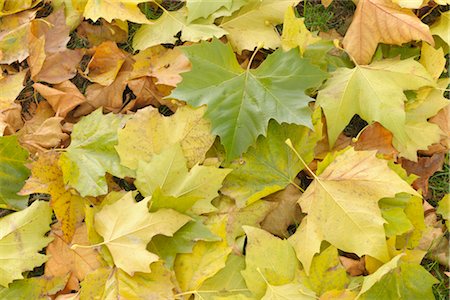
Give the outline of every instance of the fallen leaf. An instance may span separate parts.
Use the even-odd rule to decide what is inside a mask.
[[[34,277],[15,281],[9,285],[9,288],[5,289],[0,289],[0,295],[1,299],[7,300],[24,299],[33,299],[40,300],[49,299],[53,296],[58,292],[63,289],[67,278],[63,277],[53,277],[42,276],[38,277]]]
[[[135,61],[133,65],[133,69],[130,75],[130,79],[132,79],[147,76],[156,78],[155,84],[162,84],[175,87],[182,79],[180,73],[182,73],[190,70],[190,62],[179,48],[167,49],[162,46],[155,46],[141,51],[133,57]]]
[[[118,20],[113,20],[110,24],[103,19],[99,19],[100,25],[94,25],[84,20],[77,28],[77,34],[82,37],[88,40],[90,46],[96,46],[106,41],[111,41],[117,43],[123,43],[127,41],[128,31],[128,27],[125,22]]]
[[[366,273],[365,266],[365,261],[364,257],[361,258],[357,260],[353,259],[343,256],[339,256],[339,259],[346,271],[350,276],[358,276],[363,275]]]
[[[52,213],[48,203],[41,201],[36,201],[28,207],[21,211],[6,216],[0,219],[0,226],[2,230],[0,237],[0,255],[2,263],[0,265],[0,285],[6,287],[14,280],[24,278],[21,273],[25,271],[30,271],[44,263],[48,259],[46,255],[38,253],[43,248],[47,246],[52,239],[51,237],[46,237],[45,234],[49,231]]]
[[[394,197],[396,193],[405,192],[415,195],[419,195],[412,188],[387,166],[387,161],[375,158],[375,151],[366,151],[356,152],[351,148],[335,158],[333,162],[324,169],[319,165],[323,172],[316,177],[298,201],[303,212],[307,214],[294,235],[289,238],[295,249],[298,257],[307,272],[309,272],[311,261],[315,253],[319,253],[321,242],[325,240],[341,250],[356,254],[360,256],[368,254],[382,261],[389,260],[383,224],[385,223],[378,206],[378,201],[384,197]],[[345,234],[352,231],[352,236]]]
[[[289,225],[296,225],[300,223],[302,215],[300,208],[296,203],[302,194],[298,188],[291,184],[284,189],[264,198],[264,201],[268,201],[275,204],[274,208],[267,214],[261,224],[261,228],[271,233],[280,237],[289,237],[288,229]]]
[[[106,41],[95,47],[95,51],[84,73],[86,77],[91,81],[99,84],[105,86],[111,85],[114,81],[126,58],[125,52],[117,47],[116,43],[112,41]]]
[[[38,83],[33,84],[34,89],[42,95],[48,102],[56,113],[56,116],[66,117],[68,113],[75,109],[79,105],[85,102],[86,100],[84,96],[72,82],[68,81],[63,82],[52,87]]]
[[[449,194],[446,194],[438,203],[438,207],[436,211],[437,214],[440,214],[445,221],[446,227],[447,225],[447,231],[450,227],[450,198]]]
[[[214,137],[210,132],[210,122],[203,118],[205,111],[204,107],[196,109],[185,106],[179,108],[175,114],[169,117],[162,116],[156,109],[149,107],[140,110],[127,122],[125,128],[118,131],[118,144],[116,148],[121,160],[121,164],[136,171],[139,161],[149,162],[155,154],[158,154],[172,145],[180,142],[184,155],[187,159],[187,164],[188,168],[192,168],[195,164],[203,162],[206,153],[214,141]]]
[[[50,204],[54,211],[57,219],[61,222],[61,228],[63,232],[62,238],[67,242],[71,241],[76,229],[81,223],[84,217],[84,199],[78,195],[75,190],[67,189],[63,181],[63,174],[58,165],[58,161],[59,155],[51,152],[45,152],[40,155],[38,160],[32,164],[32,175],[26,182],[20,193],[22,195],[29,195],[35,193],[41,193],[50,194],[51,197]]]
[[[137,5],[142,2],[146,2],[146,0],[135,0],[124,2],[119,2],[115,0],[87,0],[87,3],[85,4],[83,16],[87,19],[90,19],[95,22],[100,18],[104,18],[107,22],[111,23],[113,19],[118,19],[124,21],[128,21],[141,24],[147,24],[151,23],[146,17],[140,10]]]
[[[366,127],[358,136],[357,140],[353,143],[355,150],[359,151],[370,150],[376,150],[378,154],[382,154],[386,158],[393,159],[397,157],[398,151],[394,148],[392,144],[393,136],[391,132],[385,129],[380,123],[376,122]]]
[[[10,64],[16,61],[21,62],[28,57],[29,53],[28,47],[28,42],[30,26],[30,22],[35,18],[36,11],[32,10],[28,10],[17,14],[1,17],[0,42],[0,64]]]
[[[131,276],[136,272],[151,272],[150,264],[158,260],[158,256],[146,250],[146,246],[154,235],[160,234],[171,236],[186,223],[191,219],[187,216],[170,209],[161,209],[153,213],[149,213],[147,207],[150,197],[136,203],[130,191],[115,203],[109,205],[105,205],[99,212],[95,214],[95,229],[105,240],[101,243],[108,248],[114,260],[115,265]],[[129,255],[130,251],[133,251],[133,256]]]
[[[354,60],[359,64],[365,65],[369,64],[378,44],[380,43],[400,45],[413,40],[423,40],[434,46],[434,42],[429,29],[427,25],[423,24],[420,20],[411,10],[402,8],[395,4],[390,0],[359,0],[353,20],[344,38],[343,43],[345,49]]]
[[[84,248],[72,249],[70,248],[71,244],[88,244],[87,230],[85,225],[83,224],[76,228],[73,237],[69,242],[63,237],[63,233],[60,228],[60,224],[56,224],[52,226],[52,230],[49,236],[53,238],[53,241],[48,245],[46,250],[50,257],[45,266],[45,275],[51,277],[65,277],[66,275],[70,275],[66,285],[66,289],[77,291],[79,290],[79,282],[83,281],[86,275],[94,271],[102,266],[102,261],[97,250],[93,248]]]
[[[422,64],[433,77],[436,81],[440,76],[444,70],[446,62],[443,49],[442,48],[436,49],[426,43],[422,43],[421,54],[419,62]]]
[[[402,159],[401,162],[402,167],[410,174],[412,173],[421,176],[413,182],[413,185],[416,190],[421,190],[423,195],[426,195],[428,192],[428,181],[431,176],[436,172],[442,169],[444,163],[445,157],[445,153],[436,153],[429,157],[419,157],[417,162],[409,161],[411,160]]]
[[[4,136],[0,137],[0,207],[2,208],[23,209],[27,207],[28,197],[24,197],[17,194],[23,186],[25,180],[29,177],[30,173],[29,169],[24,165],[27,161],[29,154],[26,150],[19,145],[17,136],[12,135],[10,136]]]
[[[73,50],[68,49],[61,52],[54,53],[47,55],[41,69],[40,69],[32,79],[36,82],[41,81],[53,84],[57,84],[63,82],[72,78],[77,74],[77,67],[81,60],[83,56],[83,51],[79,49]],[[31,56],[27,59],[31,59]]]
[[[130,101],[124,108],[125,112],[128,109],[136,109],[143,108],[150,105],[157,107],[164,105],[168,107],[174,112],[178,109],[178,105],[174,103],[169,99],[164,99],[164,97],[168,96],[172,88],[168,86],[156,85],[153,78],[145,76],[134,79],[128,80],[128,86],[136,97],[136,98]]]
[[[0,17],[1,17],[17,13],[31,8],[35,6],[41,2],[41,0],[27,0],[25,1],[21,0],[19,1],[3,1],[7,4],[3,3],[3,4],[0,11]]]
[[[286,10],[298,2],[298,0],[250,0],[241,8],[228,17],[224,17],[220,23],[220,27],[224,29],[227,33],[227,38],[233,47],[239,54],[244,50],[252,50],[261,45],[267,49],[277,49],[281,44],[281,38],[274,26],[282,23]]]
[[[442,13],[439,18],[431,27],[431,34],[439,36],[446,44],[450,46],[450,12],[447,11]]]
[[[183,49],[192,64],[192,70],[182,74],[183,80],[173,91],[170,97],[185,101],[194,106],[208,105],[205,117],[212,121],[212,132],[220,137],[226,151],[228,161],[239,156],[249,148],[256,140],[259,135],[265,135],[269,121],[273,119],[279,123],[292,123],[312,127],[310,116],[311,111],[307,104],[313,99],[306,94],[306,90],[318,86],[325,79],[326,74],[317,67],[310,64],[308,60],[300,58],[297,50],[293,49],[288,52],[284,52],[280,49],[267,57],[257,69],[244,69],[239,65],[229,44],[224,44],[217,39],[210,42],[204,42]]]

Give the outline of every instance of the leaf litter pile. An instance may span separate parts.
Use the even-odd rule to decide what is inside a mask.
[[[448,299],[448,222],[450,205],[448,193],[449,105],[448,57],[450,41],[450,0],[321,0],[219,0],[153,1],[73,0],[1,0],[0,5],[0,243],[0,299],[400,299]]]

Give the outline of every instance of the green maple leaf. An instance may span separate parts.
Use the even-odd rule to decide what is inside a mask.
[[[230,167],[234,169],[226,178],[223,186],[221,192],[235,199],[240,206],[253,203],[255,201],[284,188],[289,184],[293,182],[298,173],[304,168],[304,165],[285,143],[286,138],[291,138],[295,147],[301,154],[302,158],[308,163],[313,159],[313,150],[317,142],[321,137],[319,132],[314,133],[309,128],[293,124],[284,124],[280,125],[274,121],[270,121],[268,128],[267,137],[259,137],[255,146],[251,148],[238,160],[232,163]]]
[[[21,196],[17,195],[24,184],[24,181],[30,176],[30,170],[25,165],[28,158],[28,152],[19,145],[17,136],[5,136],[0,138],[0,207],[22,209],[26,207],[28,201],[28,197]]]
[[[169,97],[175,98],[186,101],[194,106],[209,105],[205,116],[211,120],[213,133],[219,135],[227,153],[227,160],[238,156],[247,150],[260,134],[266,135],[267,124],[271,118],[279,122],[294,123],[311,127],[311,120],[308,102],[314,100],[305,94],[305,90],[319,85],[325,79],[326,74],[306,60],[299,57],[297,49],[286,52],[279,50],[272,54],[256,69],[241,69],[230,46],[222,43],[218,40],[214,40],[210,43],[204,42],[193,46],[182,48],[192,62],[192,71],[183,74],[183,80],[172,93]]]
[[[130,170],[120,165],[119,161],[119,157],[114,147],[118,142],[117,132],[129,118],[128,116],[111,114],[103,115],[101,107],[74,125],[71,137],[71,144],[61,156],[59,163],[63,172],[64,182],[75,188],[82,196],[96,196],[104,194],[108,192],[105,176],[106,172],[116,176],[123,177],[131,174]]]
[[[319,91],[317,102],[324,110],[328,126],[329,146],[333,146],[339,135],[352,118],[356,114],[368,122],[379,122],[387,129],[393,133],[395,143],[399,144],[406,148],[408,144],[413,142],[409,136],[405,125],[406,121],[405,105],[404,103],[407,99],[403,91],[419,89],[424,86],[435,86],[434,80],[422,65],[412,59],[402,60],[389,59],[373,63],[368,66],[357,66],[353,69],[339,68],[326,83],[323,89]],[[414,160],[416,155],[414,151],[407,151],[402,155]],[[423,149],[423,144],[418,147]]]
[[[52,212],[47,202],[39,201],[35,201],[31,206],[19,212],[14,213],[0,219],[0,285],[7,287],[13,280],[23,278],[22,272],[31,270],[35,267],[39,266],[47,260],[47,256],[37,252],[49,244],[52,238],[43,236],[50,230],[51,217]]]

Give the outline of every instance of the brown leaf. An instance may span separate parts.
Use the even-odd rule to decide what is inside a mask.
[[[112,84],[126,59],[126,55],[124,51],[118,48],[115,42],[111,41],[106,41],[101,44],[95,48],[95,52],[88,65],[84,73],[87,78],[91,81],[99,84],[104,86],[108,86]]]
[[[107,86],[103,86],[97,83],[95,83],[87,87],[85,95],[87,101],[79,106],[74,112],[74,117],[85,116],[99,107],[104,107],[105,111],[110,111],[116,113],[120,112],[124,104],[123,101],[123,93],[127,85],[129,76],[132,66],[132,59],[127,58],[117,76],[111,85]]]
[[[21,115],[21,111],[22,109],[20,104],[14,104],[9,107],[4,109],[0,109],[0,136],[5,135],[9,135],[13,134],[18,130],[23,127],[24,124]]]
[[[157,107],[161,105],[165,105],[169,107],[174,112],[178,106],[171,101],[162,98],[170,94],[170,91],[174,88],[167,86],[159,85],[155,85],[152,78],[146,76],[134,79],[133,79],[128,82],[128,86],[133,92],[137,99],[132,100],[127,106],[127,110],[141,108],[150,105]]]
[[[358,64],[369,64],[376,49],[378,43],[392,44],[399,45],[414,40],[423,40],[434,46],[434,42],[428,26],[422,23],[418,17],[410,9],[404,9],[395,4],[390,0],[359,0],[353,20],[344,38],[343,43],[345,49]]]
[[[413,187],[417,190],[421,189],[424,196],[428,193],[428,181],[431,176],[437,171],[441,170],[444,163],[445,157],[445,153],[436,153],[429,157],[419,157],[417,162],[415,162],[402,158],[401,163],[402,167],[408,172],[408,175],[412,173],[421,177],[417,179],[413,182]]]
[[[86,101],[84,96],[72,82],[68,81],[63,82],[52,87],[47,86],[36,82],[33,86],[37,92],[39,92],[49,103],[56,112],[56,116],[64,117],[71,111],[80,104]]]
[[[62,239],[62,234],[59,223],[52,226],[52,230],[50,234],[55,239],[47,246],[47,254],[50,254],[49,259],[45,265],[45,275],[50,276],[61,277],[70,274],[66,289],[79,291],[79,281],[82,281],[87,274],[93,272],[102,265],[100,256],[99,255],[95,248],[77,248],[73,250],[69,247],[73,244],[80,244],[85,245],[89,244],[86,225],[84,223],[79,227],[76,230],[70,245]]]
[[[77,28],[77,32],[79,36],[86,38],[89,42],[90,46],[96,46],[106,41],[112,41],[118,43],[122,43],[127,41],[128,34],[128,30],[127,23],[122,21],[114,20],[110,24],[103,19],[99,19],[100,25],[94,25],[84,20]],[[124,24],[125,26],[121,25]]]
[[[190,63],[186,56],[177,48],[171,49],[167,49],[162,46],[155,46],[140,52],[132,58],[136,61],[133,65],[133,70],[131,73],[130,78],[138,78],[144,76],[156,77],[156,84],[162,84],[170,86],[176,86],[182,79],[180,73],[186,72],[191,69]]]
[[[61,142],[69,137],[65,132],[63,134],[61,122],[63,118],[59,117],[54,117],[54,113],[49,104],[45,102],[40,102],[35,115],[31,120],[25,122],[24,126],[18,133],[20,143],[30,151],[33,153],[59,146]]]
[[[428,147],[427,151],[419,151],[419,153],[430,156],[435,153],[442,152],[447,152],[450,148],[450,105],[447,106],[440,110],[434,117],[430,118],[429,123],[433,123],[438,125],[442,131],[441,138],[440,142],[432,145]]]
[[[357,141],[353,143],[355,150],[359,151],[368,150],[377,150],[377,153],[383,155],[387,158],[393,159],[397,157],[398,151],[393,147],[392,142],[393,137],[391,132],[386,129],[379,123],[375,122],[364,129],[359,136]]]
[[[272,194],[264,198],[264,200],[275,203],[274,209],[269,212],[261,224],[261,228],[275,235],[282,237],[288,237],[289,235],[287,229],[289,225],[300,224],[302,215],[300,207],[297,203],[298,200],[302,194],[298,188],[290,184],[285,189]]]
[[[339,256],[339,259],[342,264],[350,276],[358,276],[363,275],[366,273],[365,266],[365,258],[363,257],[357,260],[353,259],[343,256]]]
[[[74,77],[77,73],[77,68],[84,54],[84,51],[79,49],[75,50],[68,49],[62,52],[53,53],[49,55],[47,55],[41,69],[39,71],[33,78],[34,82],[41,81],[53,84],[57,84],[70,79]]]

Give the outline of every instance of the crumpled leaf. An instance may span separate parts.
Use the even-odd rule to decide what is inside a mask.
[[[118,144],[116,148],[121,160],[121,164],[136,171],[139,161],[149,162],[155,154],[159,154],[165,149],[177,143],[180,143],[189,168],[203,161],[206,153],[214,141],[214,137],[210,132],[210,122],[202,117],[205,112],[205,108],[193,109],[187,106],[179,108],[175,114],[169,117],[162,116],[157,110],[150,107],[139,110],[126,124],[125,128],[118,131]]]
[[[52,87],[38,83],[33,84],[34,89],[42,95],[52,107],[55,112],[56,112],[56,116],[66,117],[68,113],[75,109],[79,105],[85,102],[86,100],[84,96],[73,83],[67,80],[59,84],[57,84]]]
[[[184,212],[192,207],[196,201],[202,200],[209,202],[216,197],[224,179],[231,171],[231,169],[222,169],[212,166],[203,166],[195,165],[189,171],[186,165],[187,161],[183,155],[183,151],[180,144],[178,143],[153,156],[149,163],[140,160],[137,168],[135,185],[144,196],[151,196],[156,189],[160,189],[160,193],[164,195],[173,197],[177,199],[160,199],[152,197],[152,211],[161,208],[171,208],[180,212]]]
[[[366,151],[356,152],[350,148],[329,164],[321,174],[317,176],[299,200],[302,211],[307,214],[294,235],[290,237],[298,258],[302,263],[307,273],[309,272],[312,258],[320,249],[321,242],[325,240],[339,249],[362,256],[368,254],[382,261],[389,260],[383,226],[385,222],[381,215],[377,202],[384,197],[394,197],[396,193],[405,192],[415,195],[419,194],[414,190],[387,166],[387,162],[376,158],[374,151]],[[352,231],[352,235],[345,234]]]
[[[422,142],[409,135],[405,125],[406,121],[405,105],[406,97],[402,91],[411,90],[426,86],[435,86],[434,81],[422,65],[412,59],[400,60],[392,60],[386,59],[367,66],[357,66],[353,69],[340,68],[333,73],[333,77],[326,82],[323,89],[319,91],[317,102],[323,109],[327,120],[330,147],[333,146],[339,134],[355,114],[368,122],[376,121],[392,132],[394,137],[393,144],[400,151],[400,155],[412,160],[417,160],[416,149],[426,149],[429,141]],[[414,127],[416,123],[412,123],[410,127]]]
[[[411,10],[402,8],[397,5],[390,0],[359,0],[353,20],[344,38],[343,43],[344,47],[351,57],[359,64],[365,65],[369,64],[378,44],[381,43],[399,45],[414,40],[422,40],[434,45],[434,42],[429,29]]]
[[[35,193],[41,193],[50,194],[51,198],[50,205],[53,209],[57,218],[61,223],[61,228],[63,232],[63,239],[67,242],[71,241],[76,229],[81,223],[84,217],[84,200],[74,190],[67,189],[63,181],[63,174],[58,164],[59,154],[52,152],[41,153],[38,160],[32,164],[32,175],[26,182],[21,191],[21,195],[29,195]]]
[[[87,229],[85,223],[76,228],[73,237],[69,242],[63,237],[63,233],[60,228],[60,224],[56,224],[52,226],[52,230],[50,236],[55,239],[47,246],[46,252],[51,256],[45,265],[45,275],[48,277],[58,277],[63,278],[67,275],[69,275],[66,286],[67,289],[77,291],[79,288],[79,282],[83,281],[86,275],[101,267],[103,263],[97,250],[93,248],[84,248],[72,249],[70,248],[71,244],[87,244],[88,242]]]
[[[103,115],[100,108],[74,125],[71,137],[71,144],[61,156],[59,161],[63,174],[64,182],[75,188],[83,197],[87,195],[94,196],[102,195],[107,193],[107,186],[105,176],[106,172],[119,177],[124,177],[131,172],[119,164],[119,157],[114,148],[117,143],[117,132],[123,125],[128,118],[127,116],[110,114]]]
[[[44,236],[50,230],[51,216],[52,212],[47,202],[39,201],[35,201],[30,206],[23,210],[6,216],[0,219],[0,285],[6,287],[14,280],[24,278],[22,272],[31,270],[35,267],[39,266],[47,260],[47,256],[37,252],[46,247],[53,238]]]
[[[85,6],[83,15],[86,19],[90,19],[95,22],[100,18],[104,18],[107,22],[111,23],[113,19],[118,19],[124,21],[128,21],[136,23],[145,24],[151,23],[140,10],[137,5],[142,2],[146,2],[146,0],[129,0],[125,2],[121,2],[114,0],[88,0]]]
[[[101,244],[105,245],[109,250],[114,260],[115,265],[131,276],[136,272],[150,272],[150,264],[158,260],[158,256],[146,250],[146,246],[155,235],[160,234],[171,236],[186,223],[191,219],[187,216],[170,209],[161,209],[153,213],[149,213],[147,207],[150,197],[136,203],[130,191],[113,204],[105,205],[99,212],[95,214],[95,221],[94,226],[96,231],[102,236],[104,240]],[[133,255],[129,256],[131,250]]]
[[[80,300],[99,299],[103,300],[116,299],[172,299],[174,286],[172,282],[172,273],[159,262],[156,262],[151,265],[151,273],[136,273],[132,276],[128,275],[125,271],[115,268],[99,268],[95,271],[87,275],[85,279],[81,284],[82,288],[79,297]]]
[[[266,134],[268,121],[272,118],[278,122],[294,123],[311,127],[310,110],[307,103],[313,99],[305,94],[305,90],[319,85],[325,77],[325,73],[298,56],[298,52],[294,50],[285,53],[280,50],[272,54],[255,70],[249,69],[245,70],[240,67],[230,46],[224,44],[215,39],[210,43],[206,42],[183,49],[192,63],[192,71],[183,74],[183,80],[172,93],[170,97],[186,101],[190,104],[196,106],[207,104],[207,109],[205,117],[210,119],[212,123],[212,132],[221,137],[221,143],[225,146],[228,161],[245,152],[258,136]]]
[[[111,85],[115,79],[118,73],[126,59],[126,55],[123,50],[118,48],[115,42],[111,41],[105,41],[99,45],[95,48],[95,52],[90,61],[85,72],[87,78],[91,81],[99,84],[105,86]]]
[[[184,7],[175,11],[163,10],[163,14],[152,24],[144,25],[136,31],[136,33],[133,38],[133,48],[137,50],[143,50],[150,47],[165,43],[175,44],[178,39],[176,36],[181,30],[180,40],[183,41],[197,42],[201,40],[206,40],[214,37],[219,38],[226,34],[226,32],[211,22],[188,22],[188,16],[189,14],[187,8]],[[164,27],[164,31],[160,29]]]
[[[17,194],[30,174],[29,169],[25,166],[28,156],[28,152],[19,145],[17,136],[11,135],[13,136],[0,136],[0,208],[24,209],[27,205],[28,197],[24,197]]]
[[[268,284],[275,285],[282,285],[290,283],[293,279],[298,268],[298,262],[293,248],[287,240],[282,240],[261,229],[248,226],[242,226],[245,232],[248,240],[246,248],[246,268],[241,273],[244,278],[249,290],[258,298],[262,297],[265,293]],[[267,249],[267,251],[261,251],[261,249]]]
[[[255,146],[251,148],[240,158],[234,161],[229,167],[233,168],[233,172],[229,174],[226,178],[221,192],[226,195],[235,199],[238,206],[242,206],[247,205],[268,195],[285,188],[288,184],[293,183],[298,173],[304,168],[304,164],[295,155],[288,147],[285,143],[286,138],[290,138],[306,163],[310,163],[314,155],[313,151],[316,143],[320,138],[318,131],[314,132],[306,127],[293,124],[284,124],[280,125],[274,121],[270,121],[269,124],[266,137],[260,136],[257,141]]]
[[[223,18],[219,26],[228,32],[227,37],[234,49],[240,54],[243,49],[252,50],[260,44],[267,49],[277,49],[281,44],[281,38],[274,26],[283,23],[284,14],[288,7],[296,4],[299,0],[249,0],[244,6],[230,16]]]

